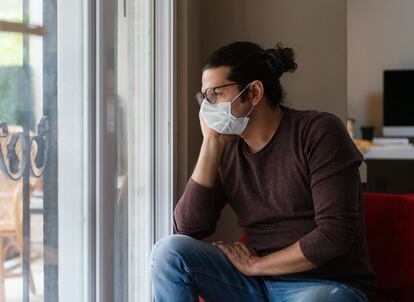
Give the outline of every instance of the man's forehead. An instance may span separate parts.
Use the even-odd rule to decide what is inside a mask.
[[[213,68],[209,68],[203,71],[202,78],[202,91],[205,91],[205,89],[222,85],[227,81],[227,78],[230,71],[230,68],[227,66],[220,66],[222,67]]]

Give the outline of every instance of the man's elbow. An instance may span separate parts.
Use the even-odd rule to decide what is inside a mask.
[[[359,227],[353,224],[344,226],[329,225],[325,224],[320,224],[315,230],[300,240],[300,246],[305,257],[312,263],[317,266],[322,266],[329,262],[333,259],[349,252],[359,235]]]
[[[188,227],[181,225],[174,220],[174,222],[173,229],[175,234],[186,235],[199,240],[203,239],[211,235],[215,232],[215,226],[209,226],[211,227],[203,226],[196,226]]]
[[[332,258],[340,256],[345,254],[349,252],[357,239],[359,237],[360,227],[358,223],[349,222],[345,224],[334,226],[329,226],[328,230],[324,230],[327,238],[329,238],[331,248],[331,252]]]

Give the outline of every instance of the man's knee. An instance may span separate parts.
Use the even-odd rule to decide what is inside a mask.
[[[156,267],[170,266],[177,262],[178,258],[182,257],[186,252],[191,251],[191,244],[194,243],[194,239],[188,236],[182,235],[170,235],[163,238],[156,242],[152,249],[150,259],[150,266],[152,270]]]
[[[300,292],[299,297],[295,301],[306,302],[316,302],[320,301],[333,302],[351,302],[356,301],[355,298],[354,293],[349,290],[342,287],[338,285],[330,284],[320,285],[310,287],[305,290]]]

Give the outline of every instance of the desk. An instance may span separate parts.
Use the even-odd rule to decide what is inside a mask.
[[[366,149],[364,155],[364,161],[366,166],[364,191],[369,192],[386,193],[401,194],[414,192],[414,145],[409,145],[407,146],[372,146]],[[361,176],[362,181],[364,181],[363,177]]]
[[[367,167],[367,180],[365,188],[365,192],[390,193],[397,194],[414,193],[414,160],[398,159],[368,159],[365,160]]]

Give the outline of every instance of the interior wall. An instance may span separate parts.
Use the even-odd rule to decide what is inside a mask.
[[[414,1],[410,0],[348,0],[347,7],[348,63],[348,107],[349,117],[356,118],[355,129],[355,136],[360,138],[360,126],[376,126],[376,136],[382,135],[383,99],[383,69],[414,69],[414,36],[412,32],[414,28]]]
[[[335,113],[344,120],[346,119],[346,30],[346,0],[315,0],[311,1],[301,0],[263,0],[259,1],[241,0],[211,0],[202,2],[202,57],[204,61],[210,53],[219,47],[234,41],[240,40],[253,41],[267,48],[274,46],[279,41],[295,50],[297,56],[298,68],[294,74],[285,74],[282,79],[287,94],[286,103],[293,107],[301,109],[315,109]]]
[[[198,118],[198,105],[194,99],[194,94],[200,89],[201,73],[201,0],[177,0],[176,13],[177,17],[176,24],[177,34],[176,38],[177,50],[176,64],[177,76],[177,96],[176,141],[176,158],[177,162],[176,167],[176,188],[177,195],[175,198],[175,204],[183,192],[189,177],[191,176],[195,163],[197,159],[202,139]]]
[[[179,73],[178,82],[188,81],[188,86],[179,93],[179,102],[188,102],[186,108],[187,144],[187,157],[186,166],[179,168],[182,172],[177,199],[182,193],[186,182],[191,175],[197,158],[202,138],[198,118],[198,106],[193,101],[193,95],[201,88],[201,68],[208,55],[219,47],[238,40],[253,41],[267,48],[281,42],[286,46],[293,47],[297,55],[298,69],[294,74],[285,74],[282,81],[287,95],[286,102],[289,106],[300,109],[315,109],[334,113],[345,121],[347,114],[346,96],[347,92],[346,19],[346,0],[316,0],[312,1],[302,0],[263,0],[259,1],[239,0],[216,0],[202,1],[196,0],[186,11],[188,33],[178,32],[187,37],[187,50],[200,50],[199,54],[189,53],[185,56],[187,64],[193,64],[192,68],[187,68],[186,77]],[[217,232],[211,239],[238,240],[241,230],[237,227],[236,218],[230,209],[226,207],[219,222]],[[182,0],[188,4],[189,0]]]

